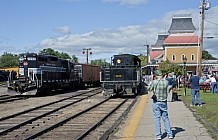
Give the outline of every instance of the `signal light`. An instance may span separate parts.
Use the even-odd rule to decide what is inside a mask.
[[[92,53],[93,52],[90,52],[90,56]]]
[[[86,51],[82,51],[83,55],[85,52]]]

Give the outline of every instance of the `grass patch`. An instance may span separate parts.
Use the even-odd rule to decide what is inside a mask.
[[[205,94],[201,89],[200,93],[200,97],[203,104],[203,106],[201,107],[196,106],[192,107],[196,112],[196,114],[199,114],[201,116],[214,127],[217,129],[218,129],[218,94],[212,94],[212,93],[208,91]],[[184,88],[181,88],[179,92],[178,90],[178,94],[185,104],[190,105],[191,103],[191,93],[190,89],[186,89],[187,93],[185,97],[184,94]],[[215,132],[211,130],[211,128],[206,125],[205,125],[206,127],[209,131],[213,137],[214,139],[218,140],[218,134],[214,133]],[[197,104],[197,99],[196,102]]]

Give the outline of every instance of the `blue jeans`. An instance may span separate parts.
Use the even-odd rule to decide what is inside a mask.
[[[153,102],[152,105],[152,111],[153,109],[155,123],[156,135],[157,138],[161,138],[162,135],[161,130],[161,126],[160,119],[162,116],[162,120],[164,121],[164,126],[166,133],[167,131],[168,136],[173,136],[173,134],[170,126],[170,122],[168,117],[168,113],[167,108],[168,110],[167,103],[168,102]]]
[[[192,105],[195,105],[195,95],[198,101],[198,105],[201,105],[202,103],[200,98],[199,89],[191,89],[192,103]]]
[[[215,89],[218,88],[215,86],[217,86],[216,82],[211,82],[211,89],[212,93],[215,93]]]

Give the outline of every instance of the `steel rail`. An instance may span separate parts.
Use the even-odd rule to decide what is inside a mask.
[[[137,97],[122,114],[113,124],[109,129],[105,131],[103,135],[98,139],[100,140],[107,140],[109,136],[121,122],[123,118],[127,115],[138,99],[138,97]]]
[[[30,137],[23,139],[26,140],[31,140],[36,138],[44,134],[45,133],[46,133],[62,125],[75,118],[85,113],[98,106],[104,103],[110,99],[111,98],[108,98],[102,101],[97,104],[90,107],[72,116],[70,116],[70,117],[58,122],[58,123],[55,124],[36,133],[31,136],[28,136]]]
[[[1,95],[0,98],[0,100],[6,99],[12,97],[8,95]]]
[[[2,84],[1,82],[0,87],[7,87],[7,85],[6,84]]]
[[[18,116],[22,114],[24,114],[37,109],[42,108],[46,106],[47,106],[57,103],[62,102],[62,101],[70,99],[84,94],[97,90],[96,88],[95,90],[93,90],[79,94],[71,96],[71,97],[64,98],[57,101],[51,102],[50,103],[39,106],[26,110],[13,114],[5,117],[0,118],[0,122],[1,121],[12,118]]]
[[[5,98],[5,100],[3,99],[0,99],[1,100],[0,103],[0,104],[4,103],[9,102],[20,100],[27,99],[29,97],[14,97],[16,98],[12,97],[10,98]]]
[[[0,98],[1,99],[3,97],[8,96],[10,95],[1,95]]]
[[[45,113],[33,118],[19,124],[11,127],[7,129],[0,132],[0,136],[8,133],[9,132],[10,132],[23,126],[39,119],[55,112],[59,110],[67,107],[71,105],[86,99],[89,97],[93,96],[97,94],[99,94],[99,92],[94,94],[93,94],[86,97],[82,98],[78,100],[67,104],[57,108]]]
[[[112,114],[125,103],[128,99],[126,99],[119,104],[111,111],[100,120],[88,129],[82,134],[78,137],[77,136],[76,140],[81,140],[85,137],[99,125]]]

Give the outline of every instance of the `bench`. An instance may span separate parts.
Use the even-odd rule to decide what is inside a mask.
[[[205,82],[201,83],[199,83],[200,89],[201,90],[205,91],[203,92],[206,93],[206,91],[211,89],[210,84],[211,83]]]

